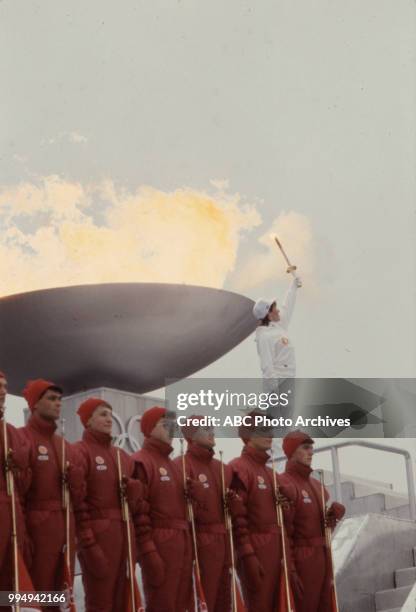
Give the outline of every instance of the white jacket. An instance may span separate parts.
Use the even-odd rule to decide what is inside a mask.
[[[272,322],[267,326],[259,326],[256,331],[256,338],[257,348],[260,359],[260,363],[263,377],[269,379],[282,379],[296,376],[296,370],[295,351],[288,334],[288,328],[293,312],[296,300],[297,286],[296,279],[294,278],[287,293],[283,304],[280,309],[280,320],[276,322]]]

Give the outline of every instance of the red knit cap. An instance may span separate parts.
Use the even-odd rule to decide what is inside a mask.
[[[305,443],[314,444],[314,440],[306,433],[299,431],[293,431],[288,434],[284,437],[282,446],[284,452],[289,460],[298,447]]]
[[[86,427],[89,420],[98,406],[103,405],[111,409],[111,407],[105,400],[98,398],[89,398],[80,405],[77,412],[84,427]]]
[[[42,379],[38,379],[34,380],[31,380],[26,383],[26,386],[22,393],[27,402],[29,407],[32,412],[36,404],[45,392],[49,389],[53,389],[57,391],[62,394],[63,392],[61,388],[53,382]]]
[[[155,406],[145,411],[141,418],[140,425],[142,433],[145,437],[149,437],[152,431],[157,424],[160,419],[166,415],[167,409],[159,406]]]
[[[0,371],[0,378],[4,378],[5,379],[7,378],[5,373],[2,371]]]
[[[193,438],[197,432],[200,426],[198,425],[190,424],[192,425],[187,425],[182,427],[181,429],[184,437],[188,442],[192,441]],[[195,421],[201,422],[204,416],[200,415],[191,415],[189,418]]]

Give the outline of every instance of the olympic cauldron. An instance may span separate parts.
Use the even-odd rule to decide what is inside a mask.
[[[140,394],[165,386],[166,380],[183,378],[201,369],[231,350],[254,330],[256,323],[252,314],[253,302],[246,297],[227,291],[189,285],[142,283],[113,283],[48,289],[13,295],[0,299],[0,365],[7,371],[10,393],[20,394],[27,379],[43,377],[59,382],[68,395],[99,387],[107,387]]]

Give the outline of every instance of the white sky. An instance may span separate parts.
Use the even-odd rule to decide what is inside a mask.
[[[416,371],[415,220],[415,2],[386,0],[242,1],[219,2],[126,0],[120,4],[100,1],[4,0],[0,2],[0,67],[4,85],[0,102],[0,189],[15,189],[22,182],[37,184],[50,175],[85,186],[107,180],[132,193],[145,184],[167,193],[184,187],[209,192],[213,178],[228,181],[228,190],[254,206],[262,223],[239,235],[235,254],[222,286],[233,289],[240,275],[253,261],[261,263],[262,248],[258,242],[281,213],[291,211],[307,218],[312,234],[310,261],[303,261],[305,286],[301,291],[291,332],[297,351],[299,377],[413,377]],[[198,376],[254,377],[260,374],[253,339],[249,339]],[[251,297],[283,294],[282,263],[276,252],[276,281],[270,274],[260,286],[250,279],[245,293]],[[3,257],[0,266],[3,276],[12,263]],[[10,408],[18,415],[19,402],[10,401]]]

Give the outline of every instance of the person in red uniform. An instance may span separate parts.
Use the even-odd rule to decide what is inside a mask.
[[[136,515],[141,495],[141,487],[140,482],[131,478],[135,464],[126,452],[112,446],[112,407],[100,398],[89,398],[80,405],[77,412],[85,428],[82,440],[75,445],[79,459],[82,478],[86,483],[84,495],[74,507],[77,531],[78,554],[82,570],[82,577],[85,594],[85,612],[118,612],[126,608],[126,580],[128,564],[128,546],[126,524],[123,520],[121,506],[121,487],[126,491],[131,516]],[[135,567],[136,557],[133,526],[129,524],[131,536],[132,554]],[[118,452],[120,456],[122,476],[121,483],[118,468]]]
[[[136,464],[135,475],[144,484],[144,500],[140,508],[141,512],[137,526],[137,541],[139,560],[141,566],[146,603],[146,612],[184,612],[189,609],[192,598],[192,569],[193,563],[192,542],[187,515],[187,509],[182,469],[169,457],[173,450],[171,443],[174,436],[176,426],[175,413],[169,412],[164,408],[156,406],[147,410],[141,418],[141,430],[145,438],[142,449],[132,456]],[[200,496],[195,481],[189,480],[187,487],[187,493],[193,498]]]
[[[237,551],[239,560],[238,569],[248,612],[275,612],[279,598],[280,576],[282,569],[282,540],[280,528],[277,523],[276,508],[276,499],[272,469],[266,465],[270,458],[269,452],[271,448],[273,439],[271,430],[253,425],[256,412],[247,416],[247,424],[240,428],[240,436],[243,440],[244,446],[240,457],[233,459],[229,464],[233,471],[232,488],[242,503],[242,511],[235,510],[236,499],[231,509],[233,520]],[[291,486],[284,486],[276,474],[277,482],[279,486],[278,498],[283,507],[284,515],[286,517],[293,492]]]
[[[300,431],[292,431],[283,439],[283,449],[288,459],[285,472],[281,478],[286,485],[290,485],[294,491],[293,504],[286,522],[288,534],[291,540],[293,559],[298,580],[302,586],[295,594],[296,612],[333,612],[330,593],[332,573],[324,532],[325,524],[333,529],[338,521],[342,518],[345,512],[345,506],[336,502],[332,503],[324,515],[321,484],[318,480],[311,477],[312,471],[313,441],[308,434]],[[325,489],[325,500],[329,499],[329,492]]]
[[[195,424],[181,428],[188,445],[185,457],[186,474],[193,479],[200,482],[204,488],[206,493],[204,506],[196,505],[194,512],[197,536],[197,549],[203,590],[209,612],[229,612],[231,606],[230,543],[225,526],[221,466],[221,462],[214,457],[215,438],[213,429],[199,426],[197,422],[203,417],[194,415],[192,418]],[[225,489],[227,490],[231,483],[232,469],[224,464],[224,473]],[[178,457],[174,461],[182,470],[182,457]]]
[[[63,480],[67,482],[71,500],[77,499],[83,487],[76,461],[73,446],[56,434],[57,422],[60,416],[62,390],[55,383],[42,379],[38,379],[28,382],[23,392],[31,413],[28,423],[20,430],[29,445],[29,463],[31,474],[30,484],[25,497],[25,509],[27,528],[30,535],[32,547],[32,560],[30,571],[35,591],[61,591],[63,587],[64,573],[64,547],[70,545],[71,559],[71,575],[73,575],[75,556],[75,535],[72,508],[70,512],[69,543],[66,536],[66,514],[63,508]],[[65,446],[65,460],[66,466],[62,466],[63,442]],[[46,611],[58,610],[58,607],[46,607]]]
[[[0,522],[1,526],[0,533],[0,591],[13,591],[15,578],[13,570],[14,566],[14,555],[12,535],[12,509],[11,498],[7,491],[6,461],[8,468],[12,470],[15,486],[15,499],[17,518],[17,541],[19,549],[24,557],[28,557],[27,539],[20,501],[24,494],[28,476],[28,455],[29,447],[16,428],[4,421],[5,405],[7,393],[7,379],[5,374],[0,371]],[[11,451],[6,460],[5,441],[5,426],[6,428],[7,451]],[[0,611],[12,610],[11,608],[0,606]]]

